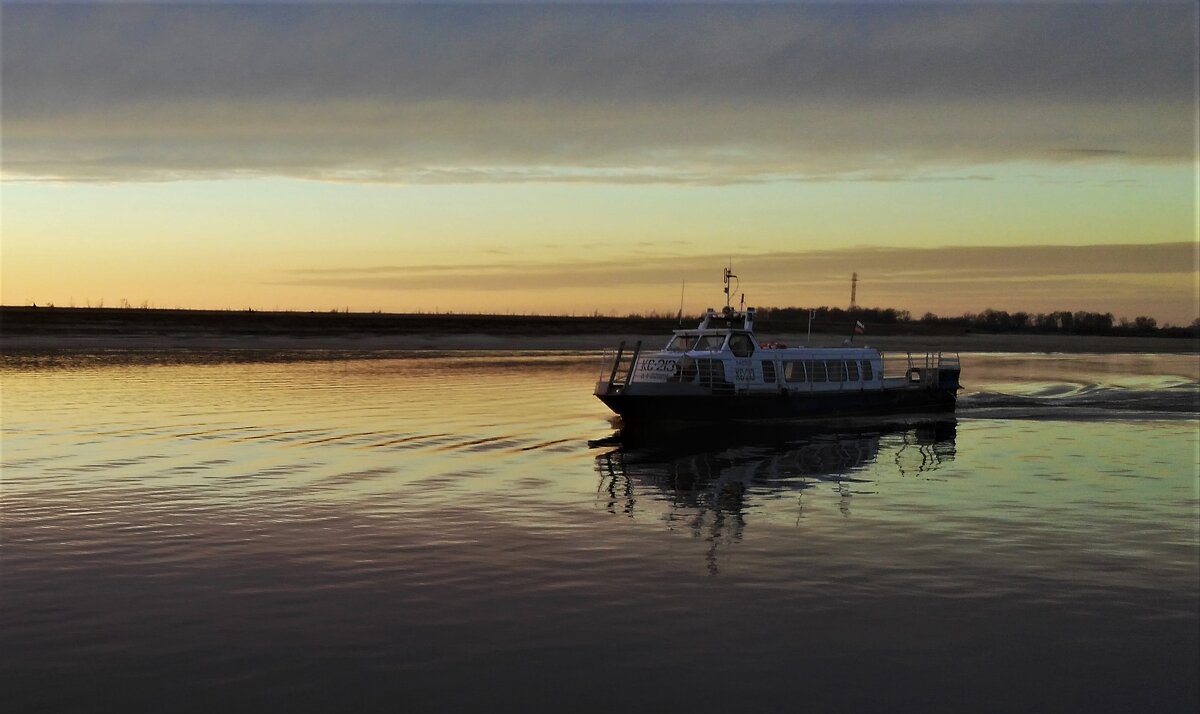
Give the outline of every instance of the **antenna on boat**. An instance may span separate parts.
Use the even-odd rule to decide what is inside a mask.
[[[680,306],[678,314],[678,321],[680,326],[682,326],[682,315],[684,304],[684,296],[686,284],[684,279],[681,283],[681,295]]]
[[[738,280],[737,276],[731,272],[731,260],[729,266],[724,271],[724,292],[726,296],[726,312],[731,311],[730,297],[731,279]],[[740,287],[740,280],[738,283],[738,287]]]

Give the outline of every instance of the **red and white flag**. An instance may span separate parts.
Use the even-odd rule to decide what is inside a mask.
[[[855,321],[854,332],[856,334],[865,334],[865,328],[864,324],[860,321]]]

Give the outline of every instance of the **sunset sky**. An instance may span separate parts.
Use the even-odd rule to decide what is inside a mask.
[[[1093,310],[1187,325],[1198,316],[1196,3],[1143,3],[499,4],[276,3],[26,4],[5,1],[1,9],[0,300],[5,304],[136,304],[197,308],[578,313],[678,310],[682,282],[687,312],[721,303],[721,270],[731,259],[749,305],[847,305],[852,271],[859,273],[858,304],[948,315],[984,310]]]

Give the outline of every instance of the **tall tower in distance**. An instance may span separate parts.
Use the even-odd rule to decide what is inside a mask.
[[[856,309],[856,291],[858,279],[857,273],[855,271],[852,275],[852,281],[850,303],[849,309],[852,311]]]

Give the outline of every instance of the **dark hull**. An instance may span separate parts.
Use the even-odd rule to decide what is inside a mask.
[[[862,416],[917,413],[937,413],[954,412],[957,390],[930,388],[911,388],[868,391],[850,391],[819,394],[806,392],[755,394],[705,395],[662,395],[614,394],[597,396],[629,426],[675,423],[716,423],[732,421],[835,419]]]

